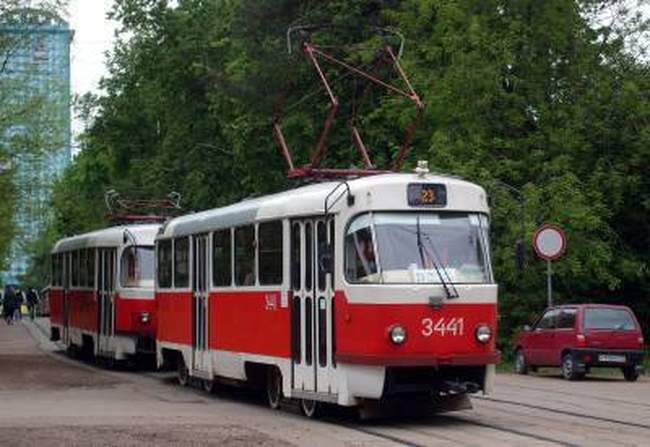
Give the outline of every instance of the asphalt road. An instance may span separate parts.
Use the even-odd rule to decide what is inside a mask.
[[[578,382],[566,382],[555,372],[525,377],[505,374],[498,376],[495,393],[489,396],[473,397],[474,409],[441,415],[394,418],[360,422],[346,412],[337,412],[320,421],[305,420],[290,403],[281,411],[268,410],[263,399],[254,393],[232,388],[224,388],[211,395],[197,389],[178,387],[169,373],[136,373],[125,371],[109,371],[66,357],[55,344],[48,341],[41,329],[29,322],[9,327],[0,321],[0,446],[53,446],[134,446],[210,445],[229,446],[319,445],[383,446],[406,445],[460,445],[473,446],[500,445],[646,445],[650,444],[650,379],[643,377],[636,383],[626,383],[620,376],[593,378]]]

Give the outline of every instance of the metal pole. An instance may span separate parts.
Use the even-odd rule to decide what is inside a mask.
[[[547,259],[547,301],[548,307],[552,307],[553,303],[552,296],[552,272],[551,261]]]

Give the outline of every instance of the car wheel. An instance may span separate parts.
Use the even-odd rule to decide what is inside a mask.
[[[270,408],[275,409],[279,409],[281,404],[282,396],[282,376],[280,372],[277,367],[272,367],[268,369],[267,384],[267,398]]]
[[[519,374],[524,375],[528,374],[528,364],[524,354],[523,349],[517,349],[515,356],[515,363],[514,370],[515,368],[515,373]]]
[[[639,373],[634,366],[630,367],[624,367],[623,370],[623,374],[626,381],[633,382],[637,380],[639,376]]]
[[[576,366],[574,358],[571,354],[566,354],[562,360],[562,367],[561,365],[562,374],[565,379],[573,381],[579,379],[582,375],[576,371]]]

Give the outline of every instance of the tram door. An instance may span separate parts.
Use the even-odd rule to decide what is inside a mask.
[[[97,287],[99,318],[98,352],[110,352],[110,339],[114,335],[115,319],[115,298],[116,254],[116,249],[112,248],[104,248],[98,250],[97,267]]]
[[[208,254],[209,238],[207,234],[204,234],[193,237],[193,345],[192,368],[199,371],[208,372],[209,368],[208,331],[208,313],[209,277]]]
[[[295,390],[328,394],[337,394],[336,383],[333,377],[334,360],[334,308],[333,303],[334,291],[332,275],[326,272],[326,249],[328,245],[333,246],[333,220],[309,219],[291,222],[291,284],[293,295],[292,304],[293,374],[293,386]]]
[[[69,331],[71,308],[70,297],[71,281],[71,266],[70,262],[71,257],[70,253],[62,253],[62,267],[64,275],[63,288],[63,326],[62,341],[66,346],[70,343],[69,336]]]

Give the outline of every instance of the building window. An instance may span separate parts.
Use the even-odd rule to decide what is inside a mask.
[[[157,246],[158,282],[158,286],[162,288],[168,288],[172,286],[172,240],[165,240],[158,242]]]
[[[281,221],[264,223],[259,224],[258,230],[259,270],[259,274],[260,284],[267,285],[277,285],[282,283],[283,260],[282,256],[283,240],[283,226]]]
[[[235,228],[235,283],[239,286],[246,286],[255,285],[256,280],[255,263],[255,227],[252,225],[244,227]]]
[[[185,288],[189,286],[189,237],[174,239],[174,288]]]
[[[230,286],[232,283],[232,251],[231,232],[230,228],[225,230],[218,231],[213,234],[213,282],[215,286]]]

